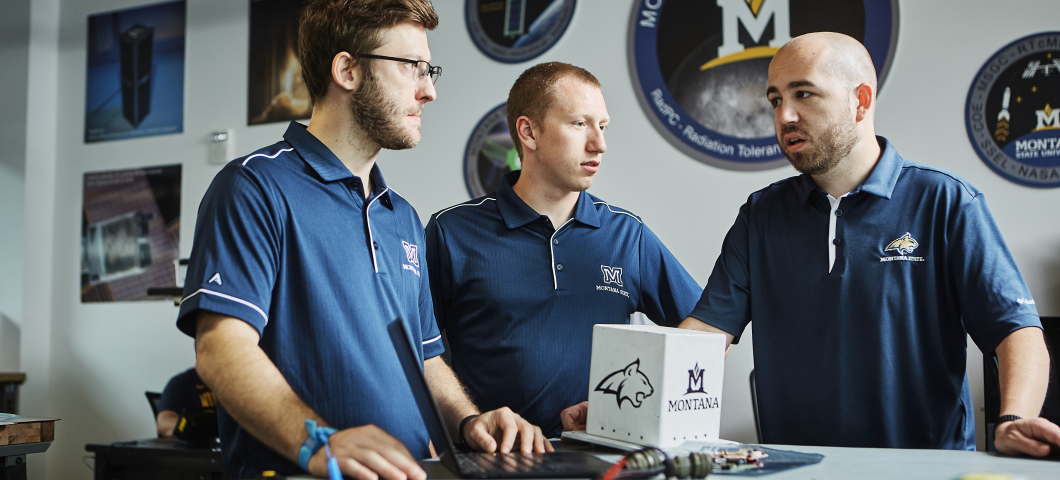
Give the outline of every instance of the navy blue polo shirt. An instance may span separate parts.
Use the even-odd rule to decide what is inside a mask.
[[[526,204],[512,189],[521,172],[508,173],[495,193],[435,213],[427,227],[428,263],[438,326],[446,332],[454,370],[466,386],[474,402],[485,411],[507,406],[537,426],[549,437],[558,436],[562,430],[560,411],[587,399],[593,324],[628,324],[630,314],[640,310],[656,323],[676,327],[692,309],[702,289],[640,218],[582,191],[571,221],[556,227]]]
[[[865,447],[975,449],[974,414],[966,373],[966,334],[985,352],[991,352],[1013,330],[1041,325],[1029,291],[989,211],[983,194],[953,173],[904,160],[886,139],[878,137],[884,152],[868,179],[841,201],[836,211],[835,262],[829,273],[828,238],[830,206],[825,194],[808,175],[789,178],[753,193],[740,210],[700,300],[691,316],[739,337],[748,322],[752,322],[758,406],[764,443]]]
[[[443,349],[433,312],[424,252],[423,227],[414,208],[384,182],[377,165],[371,170],[372,192],[365,200],[363,183],[302,125],[292,121],[282,141],[230,163],[218,173],[201,202],[177,326],[187,335],[195,335],[195,311],[202,309],[238,318],[253,326],[261,335],[260,345],[297,395],[330,425],[340,429],[373,423],[404,443],[415,457],[428,457],[428,437],[407,383],[393,380],[404,376],[385,326],[400,316],[422,343],[421,359],[439,355]],[[230,477],[243,479],[268,469],[283,474],[301,473],[302,469],[253,438],[220,407],[219,420],[224,460]]]

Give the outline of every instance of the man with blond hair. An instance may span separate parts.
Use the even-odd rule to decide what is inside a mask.
[[[585,69],[553,61],[528,68],[512,86],[506,107],[510,133],[523,168],[505,176],[496,192],[435,213],[427,227],[427,253],[436,317],[449,342],[454,370],[466,385],[472,399],[483,408],[505,405],[541,428],[548,437],[558,436],[564,427],[560,412],[579,403],[566,422],[569,429],[584,421],[588,384],[593,324],[628,324],[630,314],[640,311],[659,324],[677,326],[691,310],[701,288],[638,216],[587,193],[608,149],[604,137],[610,119],[598,80]]]
[[[801,174],[752,193],[728,233],[708,284],[688,321],[737,341],[748,322],[752,324],[758,404],[763,443],[865,447],[975,449],[975,418],[966,372],[967,335],[985,352],[996,351],[999,360],[1002,414],[994,443],[1000,453],[1043,456],[1060,443],[1060,428],[1038,417],[1045,395],[1050,363],[1034,301],[986,205],[984,195],[955,174],[903,159],[889,140],[875,135],[876,75],[868,51],[853,38],[835,33],[811,33],[792,40],[777,52],[769,67],[768,99],[773,107],[778,145]]]
[[[426,103],[434,100],[440,68],[432,66],[425,32],[437,26],[438,18],[428,0],[322,0],[309,3],[301,17],[298,51],[314,109],[308,128],[292,121],[282,141],[229,163],[215,178],[201,203],[177,327],[197,339],[197,370],[219,399],[219,423],[224,464],[230,478],[255,477],[263,473],[328,475],[321,437],[325,437],[343,475],[360,479],[425,479],[416,459],[429,456],[427,433],[407,384],[387,330],[389,323],[402,320],[420,348],[425,376],[451,431],[461,431],[461,440],[477,450],[508,452],[517,444],[523,452],[551,450],[538,429],[504,407],[481,415],[464,393],[449,367],[437,356],[443,351],[434,317],[423,253],[423,228],[413,207],[385,183],[376,161],[381,149],[408,149],[420,142],[420,116]]]

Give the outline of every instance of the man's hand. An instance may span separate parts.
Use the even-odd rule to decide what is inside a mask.
[[[472,419],[465,425],[464,438],[468,445],[475,449],[487,452],[493,452],[498,451],[498,443],[500,453],[510,453],[518,438],[522,453],[540,452],[552,452],[553,448],[544,436],[540,428],[530,423],[506,407],[482,414]]]
[[[1060,448],[1060,427],[1043,418],[1029,418],[1005,422],[998,425],[995,434],[995,447],[998,452],[1007,455],[1013,455],[1024,454],[1037,457],[1042,457],[1048,455],[1052,448]]]
[[[388,480],[426,480],[426,474],[403,444],[392,436],[373,424],[339,431],[331,436],[328,443],[332,454],[335,458],[343,475],[362,480],[376,480],[381,478]],[[326,452],[324,448],[320,448],[309,461],[309,473],[315,476],[328,477]]]
[[[586,430],[588,406],[588,402],[586,401],[567,408],[562,411],[560,415],[564,431],[569,431]]]

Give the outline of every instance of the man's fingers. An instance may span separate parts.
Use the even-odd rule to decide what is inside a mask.
[[[1057,425],[1044,418],[1039,417],[1033,420],[1034,431],[1032,436],[1037,439],[1060,447],[1060,426]]]
[[[585,428],[587,414],[588,402],[586,401],[567,408],[561,411],[561,420],[564,431],[580,430]]]
[[[535,449],[535,441],[539,438],[535,434],[535,426],[520,418],[517,422],[521,442],[521,452],[528,454],[534,452],[534,451],[543,452],[543,445],[541,449]]]
[[[498,424],[503,434],[501,443],[499,449],[500,453],[510,453],[517,437],[519,430],[513,414],[510,413],[506,415],[499,414]]]
[[[554,451],[552,445],[544,435],[540,427],[534,426],[535,436],[535,451],[540,452],[550,452]]]
[[[471,420],[465,428],[470,432],[464,434],[470,439],[469,445],[473,446],[477,445],[480,450],[484,452],[491,453],[497,450],[497,442],[490,433],[488,425],[483,421],[478,420],[482,417]]]
[[[397,450],[385,449],[378,451],[388,462],[398,469],[411,480],[425,480],[426,476],[425,472],[419,465],[415,459],[407,451],[402,444],[402,450]]]
[[[340,470],[344,476],[351,477],[360,480],[377,480],[379,477],[375,472],[367,468],[352,458],[346,458],[338,461]]]
[[[393,464],[379,452],[372,450],[363,450],[353,459],[359,462],[365,467],[375,472],[380,479],[391,480],[406,480],[409,476],[404,471]]]
[[[1060,428],[1044,419],[1028,419],[1008,423],[1003,428],[995,442],[995,446],[1000,453],[1011,455],[1020,453],[1039,457],[1048,455],[1051,450],[1050,443],[1056,439],[1060,439]]]

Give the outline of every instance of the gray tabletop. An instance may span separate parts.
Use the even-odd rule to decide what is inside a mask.
[[[814,479],[818,480],[839,479],[956,479],[966,473],[1004,473],[1015,474],[1027,479],[1060,480],[1060,458],[1039,459],[1008,457],[982,452],[943,450],[923,450],[765,445],[776,449],[821,454],[825,456],[821,463],[767,475],[762,479],[777,480]]]
[[[825,456],[821,463],[761,476],[731,475],[711,475],[715,478],[757,478],[765,480],[848,480],[901,479],[905,480],[928,479],[951,480],[969,473],[1002,473],[1013,474],[1012,480],[1060,480],[1060,457],[1054,456],[1044,459],[1006,457],[983,452],[939,450],[883,449],[774,445],[764,445],[772,448],[807,453],[819,453]],[[431,479],[454,479],[459,478],[435,460],[424,460],[419,462]],[[607,461],[615,461],[618,457],[612,449],[594,451]],[[580,448],[570,448],[565,442],[563,450],[583,450]],[[287,477],[308,479],[313,477]]]

